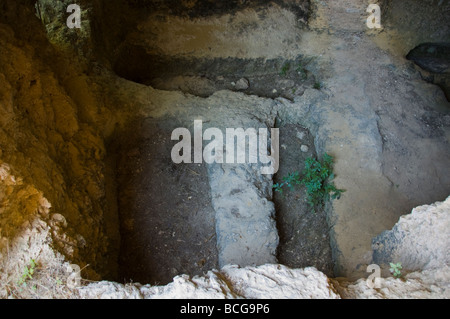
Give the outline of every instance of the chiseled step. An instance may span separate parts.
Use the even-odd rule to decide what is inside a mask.
[[[270,190],[272,183],[270,179],[261,175],[257,168],[244,165],[216,164],[209,167],[209,174],[213,207],[216,213],[216,233],[220,267],[230,264],[245,266],[259,265],[277,262],[276,255],[279,239],[274,218],[275,210],[273,202],[267,199],[272,196]]]
[[[224,141],[229,138],[228,129],[241,129],[248,133],[252,129],[257,132],[258,146],[256,151],[254,147],[249,147],[250,141],[247,135],[243,143],[242,135],[234,140],[234,157],[228,157],[231,152],[230,145],[225,144],[223,148],[223,162],[209,164],[207,168],[211,191],[212,206],[215,211],[216,233],[219,263],[220,267],[230,264],[245,266],[251,266],[277,262],[276,254],[279,238],[275,220],[275,208],[272,199],[273,174],[268,174],[264,169],[272,167],[276,169],[274,163],[279,160],[274,150],[278,151],[278,136],[272,129],[275,117],[270,110],[271,100],[247,96],[241,96],[245,101],[239,101],[240,105],[246,105],[246,107],[233,107],[232,99],[228,99],[229,106],[221,109],[222,116],[218,117],[212,111],[205,126],[217,128],[224,133]],[[240,163],[237,156],[244,151],[246,155],[245,163]],[[264,155],[274,156],[269,163],[264,159]],[[259,109],[251,106],[255,102],[260,105]],[[263,108],[264,103],[270,104]]]

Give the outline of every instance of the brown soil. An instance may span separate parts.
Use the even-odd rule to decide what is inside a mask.
[[[170,141],[171,132],[176,126],[171,129],[150,118],[139,121],[121,137],[117,164],[121,242],[119,265],[119,280],[126,282],[130,281],[155,284],[165,284],[172,281],[173,277],[180,274],[200,275],[211,269],[217,268],[217,258],[214,219],[214,212],[211,206],[209,185],[205,166],[197,164],[174,165],[170,157],[171,149],[175,142]]]

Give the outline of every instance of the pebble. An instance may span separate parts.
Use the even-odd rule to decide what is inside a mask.
[[[238,90],[245,90],[249,88],[249,81],[247,79],[243,78],[239,79],[235,85],[235,88]]]
[[[67,222],[64,216],[60,215],[62,214],[54,213],[51,218],[54,222],[63,226],[63,227],[67,227]]]
[[[305,138],[305,133],[303,132],[297,132],[297,138],[300,138],[298,139],[303,140],[304,136]]]
[[[300,150],[303,152],[308,152],[309,148],[309,147],[305,145],[301,145]]]

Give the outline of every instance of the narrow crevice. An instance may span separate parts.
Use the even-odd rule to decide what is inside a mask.
[[[170,14],[176,16],[191,18],[191,19],[195,18],[216,16],[220,16],[226,14],[234,14],[240,11],[251,8],[257,10],[266,8],[269,6],[278,5],[283,8],[290,10],[295,13],[298,18],[302,19],[309,14],[309,1],[275,0],[270,1],[264,0],[235,0],[221,1],[199,0],[190,2],[188,1],[168,0],[164,1],[138,0],[127,0],[126,2],[130,8],[136,8],[150,12],[157,11],[166,14]]]
[[[305,68],[312,59],[300,56],[294,59],[288,59],[280,58],[267,60],[262,58],[256,59],[228,58],[193,58],[159,56],[146,54],[144,48],[137,46],[127,46],[122,49],[114,65],[115,73],[124,78],[139,83],[151,86],[157,89],[172,91],[179,91],[201,97],[209,97],[215,92],[222,90],[230,90],[267,98],[276,98],[281,97],[291,100],[296,96],[301,96],[306,88],[313,88],[316,82],[315,76]]]
[[[274,191],[274,198],[277,220],[277,226],[280,238],[280,243],[278,249],[278,262],[292,268],[315,267],[329,276],[333,276],[334,264],[330,242],[329,227],[325,208],[313,212],[306,201],[306,188],[299,185],[293,188],[285,187],[282,192]],[[282,183],[284,177],[297,172],[301,174],[304,167],[304,161],[309,157],[317,157],[316,151],[314,147],[314,138],[308,130],[299,125],[290,124],[280,126],[280,167],[278,172],[274,177],[274,183]]]

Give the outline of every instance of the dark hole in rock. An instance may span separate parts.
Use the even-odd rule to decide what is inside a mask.
[[[411,50],[406,57],[409,60],[413,61],[423,69],[433,73],[450,73],[450,43],[423,43]]]
[[[428,82],[438,85],[443,91],[448,101],[450,101],[450,43],[423,43],[414,48],[407,54],[406,58],[412,61],[416,64],[423,70],[427,72],[422,72],[422,77]]]
[[[221,58],[171,57],[152,55],[146,53],[143,47],[133,45],[123,48],[115,61],[114,70],[118,75],[129,80],[151,86],[158,89],[175,91],[179,91],[203,97],[207,97],[220,90],[240,91],[247,94],[270,98],[283,97],[289,99],[301,95],[307,87],[312,88],[316,80],[313,74],[306,69],[311,60],[301,56],[291,60],[281,58],[273,59],[263,59]]]
[[[184,16],[192,18],[228,14],[232,14],[238,11],[248,8],[253,8],[266,7],[275,4],[293,11],[299,17],[303,17],[308,15],[309,5],[309,1],[287,0],[274,0],[270,1],[264,0],[234,0],[220,1],[202,0],[190,1],[168,0],[163,1],[145,0],[127,0],[126,2],[132,7],[139,8],[140,10],[157,11],[179,16]]]

